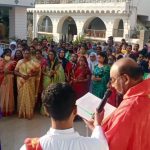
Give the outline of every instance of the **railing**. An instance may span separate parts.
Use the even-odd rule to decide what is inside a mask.
[[[49,26],[45,27],[47,26],[38,25],[38,32],[47,32],[52,33],[52,26]]]
[[[124,31],[124,29],[114,29],[113,32],[113,36],[116,37],[123,37]]]
[[[137,39],[141,38],[140,37],[140,31],[132,30],[130,30],[130,38]]]
[[[129,2],[132,0],[36,0],[36,4],[62,4],[77,3],[107,3],[122,2]]]
[[[92,37],[105,38],[106,34],[106,30],[97,30],[89,29],[85,29],[85,31],[84,32],[86,36]]]

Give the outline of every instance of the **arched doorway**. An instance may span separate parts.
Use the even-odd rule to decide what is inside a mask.
[[[106,34],[106,27],[104,23],[100,18],[96,17],[97,18],[91,18],[87,20],[84,26],[84,32],[86,36],[95,37],[101,38],[105,38]]]
[[[75,22],[73,18],[69,16],[70,17],[65,18],[60,31],[60,34],[62,34],[62,41],[68,42],[73,41],[74,37],[74,35],[77,35],[77,27]]]
[[[114,23],[113,32],[113,36],[116,37],[123,37],[124,33],[124,24],[122,19],[116,19]]]
[[[38,24],[38,32],[52,33],[53,31],[53,27],[51,19],[47,16],[43,16],[39,19]]]

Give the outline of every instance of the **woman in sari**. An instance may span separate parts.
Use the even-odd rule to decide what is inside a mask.
[[[65,72],[66,80],[69,84],[71,81],[71,79],[73,75],[77,65],[78,55],[76,54],[72,54],[69,62],[67,63]]]
[[[55,50],[54,52],[53,50],[49,52],[48,55],[47,64],[45,67],[44,65],[42,70],[43,76],[43,89],[45,89],[51,84],[59,83],[60,82],[64,82],[65,80],[65,75],[64,70],[62,66],[61,62],[59,62],[56,56]],[[41,114],[44,115],[48,116],[48,115],[44,109],[44,107],[42,104],[41,110]]]
[[[0,84],[0,103],[1,111],[3,116],[7,116],[11,115],[14,111],[14,94],[13,90],[14,76],[14,71],[16,64],[16,62],[11,60],[11,50],[9,49],[5,49],[4,54],[2,55],[5,57],[0,60],[0,81],[1,79]]]
[[[42,103],[41,99],[41,95],[43,90],[43,76],[42,69],[47,65],[47,61],[42,55],[42,51],[41,50],[37,50],[36,53],[34,61],[35,61],[40,64],[41,70],[41,74],[37,80],[39,80],[39,86],[36,87],[39,87],[38,90],[37,100],[36,105],[37,110],[40,110]]]
[[[17,98],[18,94],[17,85],[17,78],[18,77],[14,76],[14,96],[15,108],[15,112],[17,112]],[[17,62],[16,63],[20,60],[23,59],[23,55],[21,50],[16,50],[16,52],[13,60]]]
[[[23,55],[21,50],[16,50],[16,52],[14,56],[14,61],[18,62],[19,60],[23,59]]]
[[[18,97],[18,112],[19,118],[24,118],[31,119],[33,116],[34,108],[37,95],[38,92],[37,91],[38,88],[37,87],[39,84],[37,78],[39,78],[40,68],[40,64],[36,62],[31,59],[31,55],[29,49],[27,48],[23,50],[23,56],[24,58],[18,62],[16,67],[15,70],[15,74],[17,75],[17,79]]]
[[[110,66],[107,65],[108,61],[107,55],[103,52],[101,52],[97,54],[98,64],[99,65],[96,65],[92,74],[92,93],[96,96],[100,98],[103,98],[105,92],[107,88],[107,84],[109,80],[110,76]]]
[[[43,68],[44,79],[43,84],[44,89],[46,89],[50,84],[55,83],[64,82],[65,80],[65,76],[63,68],[61,62],[59,62],[56,56],[56,55],[55,51],[50,51],[48,54],[47,65],[44,67]]]
[[[58,54],[59,61],[62,63],[62,66],[65,72],[66,68],[66,67],[69,61],[65,58],[65,50],[63,49],[62,48]]]
[[[0,86],[4,78],[4,64],[5,66],[4,59],[2,58],[0,58]]]
[[[77,67],[75,71],[72,79],[72,83],[71,83],[74,90],[76,94],[76,97],[77,99],[81,97],[87,93],[89,91],[90,81],[91,74],[90,69],[89,69],[87,60],[85,56],[81,56],[79,59]]]

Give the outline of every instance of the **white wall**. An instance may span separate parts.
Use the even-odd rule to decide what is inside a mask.
[[[34,7],[34,4],[35,0],[18,0],[17,4],[15,1],[16,0],[0,0],[0,5],[11,6],[17,6],[30,7]]]
[[[149,21],[150,19],[150,0],[133,0],[133,6],[136,6],[137,8],[137,14],[140,15],[144,15],[149,17]],[[131,3],[132,5],[132,2]]]
[[[26,8],[22,7],[14,7],[10,9],[9,14],[9,28],[10,26],[9,32],[9,36],[10,38],[13,37],[24,39],[26,39],[27,35],[27,15]]]

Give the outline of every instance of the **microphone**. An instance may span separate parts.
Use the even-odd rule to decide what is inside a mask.
[[[97,109],[98,113],[100,113],[103,109],[108,99],[112,93],[113,92],[109,89],[107,89],[107,91],[105,93],[101,103],[99,105]]]

